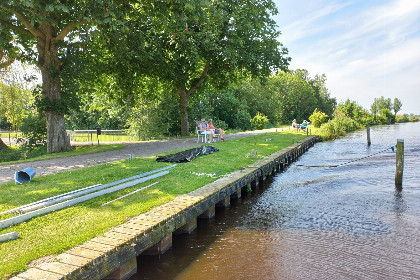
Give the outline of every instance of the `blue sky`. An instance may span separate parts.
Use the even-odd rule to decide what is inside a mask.
[[[393,99],[397,97],[404,103],[400,113],[412,113],[420,115],[420,0],[414,0],[331,1],[323,0],[301,1],[291,0],[274,0],[280,13],[274,17],[282,34],[279,39],[288,50],[292,60],[290,69],[307,69],[312,78],[317,74],[327,74],[327,85],[332,97],[336,97],[338,102],[344,101],[349,98],[369,110],[374,98],[382,96]]]

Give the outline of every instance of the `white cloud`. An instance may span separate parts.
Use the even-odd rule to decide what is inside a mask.
[[[420,95],[418,91],[420,87],[420,51],[420,20],[418,16],[420,12],[420,1],[400,0],[386,1],[363,1],[357,0],[343,3],[319,0],[310,2],[312,6],[305,10],[305,4],[285,1],[276,1],[281,15],[276,18],[283,34],[280,39],[289,50],[292,61],[291,68],[306,68],[312,76],[324,73],[328,76],[327,85],[333,96],[342,101],[348,98],[356,101],[364,107],[368,109],[374,98],[382,96],[391,98],[398,97],[403,101],[403,112],[420,114]],[[281,14],[287,15],[282,19]]]

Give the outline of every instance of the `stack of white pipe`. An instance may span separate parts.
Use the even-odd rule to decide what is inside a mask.
[[[22,213],[24,214],[0,221],[0,229],[6,228],[12,225],[18,224],[37,216],[45,214],[71,206],[75,204],[89,200],[93,198],[107,194],[127,188],[158,177],[168,174],[170,171],[163,171],[175,167],[176,164],[155,170],[109,183],[104,185],[100,184],[87,187],[38,201],[9,210],[0,214],[9,213]]]

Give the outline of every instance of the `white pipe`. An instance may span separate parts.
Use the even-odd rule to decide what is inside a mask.
[[[124,183],[116,186],[75,198],[56,204],[17,216],[4,220],[0,221],[0,229],[6,228],[12,225],[18,224],[28,220],[32,218],[71,206],[75,204],[89,200],[93,198],[107,194],[133,186],[138,184],[164,175],[169,174],[169,171],[165,171],[146,177],[142,178],[129,182]]]
[[[172,168],[176,166],[176,164],[157,169],[137,175],[109,183],[104,185],[100,184],[90,186],[58,195],[40,200],[32,203],[28,204],[12,209],[6,211],[1,213],[0,214],[11,213],[18,213],[20,214],[25,213],[63,201],[70,199],[86,194],[103,189],[125,182],[150,175],[158,172]]]
[[[95,191],[99,189],[101,189],[102,184],[96,184],[98,185],[94,185],[62,194],[41,200],[27,205],[20,206],[17,210],[13,211],[13,213],[18,213],[20,214],[28,212],[60,202],[72,198],[80,196],[84,194],[90,193]]]
[[[19,232],[16,231],[8,233],[4,234],[1,234],[0,237],[0,243],[3,242],[4,242],[17,239],[19,238],[18,233]]]
[[[104,206],[121,199],[126,197],[143,190],[148,188],[158,183],[159,183],[159,181],[154,183],[153,183],[147,186],[136,190],[127,194],[110,201],[103,204],[100,206]]]

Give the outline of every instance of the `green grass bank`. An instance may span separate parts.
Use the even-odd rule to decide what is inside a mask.
[[[78,245],[106,231],[111,227],[124,223],[129,218],[146,212],[155,207],[170,201],[180,194],[184,194],[199,188],[217,179],[206,176],[198,176],[192,173],[203,173],[210,174],[223,170],[219,175],[227,174],[232,169],[246,166],[289,145],[307,136],[303,134],[297,134],[291,131],[263,134],[212,144],[221,151],[212,154],[200,157],[189,163],[182,163],[170,170],[170,174],[117,192],[106,195],[45,215],[34,218],[24,223],[1,230],[0,234],[16,231],[19,233],[19,239],[0,244],[0,279],[5,279],[27,269],[34,260],[47,256],[52,257]],[[84,187],[100,183],[104,184],[166,166],[171,164],[155,162],[156,156],[124,160],[46,176],[35,176],[30,183],[15,186],[13,182],[0,184],[0,212],[42,199]],[[102,204],[157,181],[160,182],[150,188],[104,206]],[[13,216],[12,214],[2,214],[0,219],[3,220]],[[256,157],[251,156],[252,149],[256,151]]]

